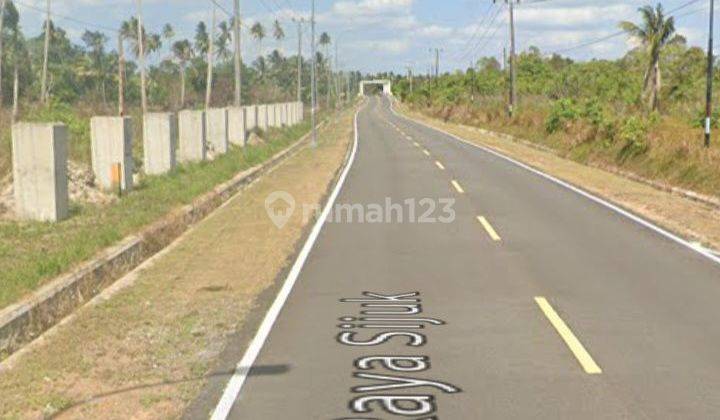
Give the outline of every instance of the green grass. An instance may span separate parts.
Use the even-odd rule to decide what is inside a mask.
[[[272,130],[265,136],[270,139],[266,144],[242,149],[237,148],[211,162],[183,165],[167,176],[145,178],[130,194],[121,198],[116,204],[101,206],[73,203],[70,219],[57,224],[32,222],[28,223],[0,221],[0,309],[15,302],[48,280],[70,269],[103,249],[136,232],[179,206],[188,204],[194,199],[243,170],[267,160],[274,154],[291,144],[309,130],[308,121],[302,124],[282,130]]]

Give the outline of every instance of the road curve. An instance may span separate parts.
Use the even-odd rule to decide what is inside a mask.
[[[334,219],[325,224],[241,388],[225,394],[228,410],[217,415],[234,419],[305,419],[670,418],[716,418],[720,412],[720,327],[720,266],[709,259],[585,197],[492,154],[392,113],[385,98],[372,98],[358,115],[358,150],[336,203]],[[349,206],[355,204],[352,223],[346,217]]]

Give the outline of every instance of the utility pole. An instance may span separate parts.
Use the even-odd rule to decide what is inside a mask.
[[[315,33],[315,0],[312,0],[311,19],[311,51],[312,57],[311,80],[311,114],[312,136],[312,147],[317,147],[316,111],[317,106],[317,102],[316,63],[317,59]]]
[[[439,69],[440,53],[444,51],[443,49],[439,48],[431,48],[429,49],[431,56],[431,60],[430,71],[428,75],[429,77],[433,77],[435,78],[439,77]]]
[[[302,18],[297,19],[293,18],[293,22],[296,22],[298,27],[298,46],[297,69],[297,101],[302,103],[302,24],[304,23],[304,19]]]
[[[240,4],[240,0],[234,0],[234,23],[233,27],[234,33],[234,47],[235,49],[234,64],[235,97],[234,102],[235,107],[240,107],[242,104],[242,65],[241,42],[241,23]]]
[[[118,112],[120,116],[125,116],[125,98],[124,94],[125,88],[125,58],[123,40],[123,36],[120,31],[118,34],[118,101]]]
[[[147,111],[146,77],[144,42],[144,33],[142,11],[142,0],[137,0],[137,9],[138,33],[139,59],[141,79],[141,102],[142,112],[144,115]]]
[[[708,50],[707,81],[706,104],[705,136],[704,143],[706,148],[710,148],[711,132],[712,106],[712,94],[713,84],[714,62],[713,41],[714,23],[714,0],[710,0],[709,29]]]
[[[516,69],[515,63],[516,59],[515,48],[515,36],[514,13],[514,5],[516,1],[519,2],[519,0],[505,0],[508,6],[509,13],[510,39],[510,48],[509,69],[510,75],[509,98],[508,112],[510,117],[512,117],[514,113],[514,109],[517,101],[515,83],[516,85]],[[499,0],[493,0],[495,3]]]
[[[414,83],[412,69],[411,65],[408,65],[407,68],[409,82],[410,94],[414,93],[413,92],[413,85]]]
[[[41,86],[41,90],[40,94],[42,103],[45,104],[47,103],[47,83],[48,71],[49,49],[50,38],[51,24],[51,0],[46,0],[46,21],[45,28],[44,51],[44,56],[42,74]]]
[[[338,54],[338,49],[339,39],[336,38],[335,43],[335,67],[334,80],[335,84],[336,102],[336,108],[338,107],[340,100],[340,95],[339,78],[341,74],[339,66]]]

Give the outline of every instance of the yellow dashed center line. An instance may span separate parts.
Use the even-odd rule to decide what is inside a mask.
[[[485,217],[481,216],[477,216],[477,220],[479,221],[490,237],[493,241],[499,241],[502,239],[501,238],[497,233],[490,223],[489,223]]]
[[[441,170],[445,170],[445,168],[441,162],[437,161],[435,161],[435,165]]]
[[[464,189],[461,186],[456,180],[452,180],[451,182],[453,186],[457,191],[459,193],[464,193]]]
[[[430,152],[426,149],[423,149],[423,153],[427,156],[430,156]]]
[[[573,353],[587,374],[600,374],[602,371],[582,344],[549,303],[544,297],[535,297],[534,299],[542,311]]]
[[[419,149],[420,145],[420,144],[416,142],[413,142],[414,146],[418,147]]]

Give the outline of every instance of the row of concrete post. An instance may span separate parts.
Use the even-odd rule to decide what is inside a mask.
[[[148,113],[143,116],[143,172],[147,175],[161,175],[170,171],[179,163],[200,161],[227,153],[230,143],[244,148],[251,132],[295,125],[303,120],[304,110],[302,102],[256,105],[237,108],[221,108],[204,111],[186,110],[176,113]],[[45,221],[60,221],[68,216],[69,201],[67,168],[68,150],[68,133],[66,125],[54,123],[17,123],[12,128],[14,198],[17,216],[25,219]],[[102,189],[127,191],[133,188],[132,121],[130,117],[92,117],[91,124],[92,167],[97,185]]]

